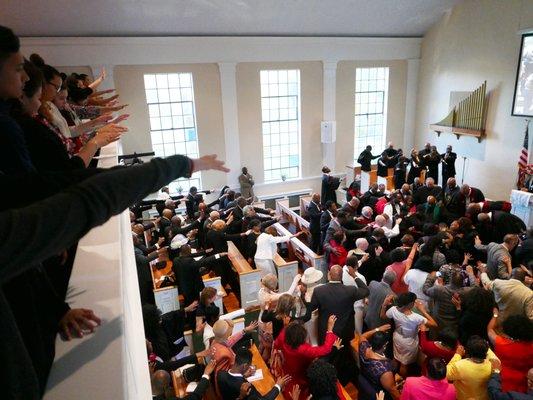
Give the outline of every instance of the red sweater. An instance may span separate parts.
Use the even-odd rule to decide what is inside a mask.
[[[329,253],[329,258],[328,269],[330,269],[333,265],[337,265],[344,266],[346,262],[348,252],[347,251],[342,244],[338,244],[333,238],[329,243],[331,247],[335,249],[340,253],[338,256],[336,255],[332,252]]]
[[[283,391],[284,398],[289,399],[293,387],[296,383],[300,386],[301,392],[300,399],[307,399],[308,386],[306,372],[309,366],[314,359],[325,356],[331,352],[334,343],[337,337],[333,332],[327,332],[325,338],[324,343],[320,346],[313,346],[307,342],[294,349],[285,343],[285,329],[283,329],[277,338],[274,343],[274,348],[281,350],[283,354],[283,373],[289,375],[293,378],[285,387]]]

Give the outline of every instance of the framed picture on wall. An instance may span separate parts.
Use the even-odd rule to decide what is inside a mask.
[[[512,115],[514,116],[533,117],[533,32],[522,35],[521,45],[518,63],[517,70],[514,94],[512,109]]]

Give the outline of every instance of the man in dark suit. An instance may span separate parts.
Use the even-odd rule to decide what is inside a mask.
[[[428,141],[425,145],[425,147],[418,152],[419,160],[420,158],[420,164],[419,164],[421,168],[426,169],[427,165],[425,162],[425,157],[423,156],[429,155],[431,152],[431,145]]]
[[[426,179],[426,184],[418,188],[413,191],[413,202],[417,205],[426,203],[428,196],[434,196],[439,201],[442,197],[442,188],[436,184],[433,178],[430,177]]]
[[[337,211],[337,207],[335,202],[329,201],[325,203],[325,208],[321,215],[320,220],[320,229],[321,233],[320,242],[322,244],[326,236],[326,232],[332,219],[336,216]]]
[[[240,347],[235,353],[235,360],[234,364],[229,371],[219,371],[216,375],[218,390],[222,399],[225,400],[245,399],[250,400],[274,400],[281,392],[286,384],[291,378],[287,375],[283,376],[277,379],[276,383],[269,392],[262,396],[253,385],[247,382],[246,378],[254,374],[254,370],[251,368],[252,364],[252,355],[251,351],[244,347]]]
[[[478,216],[478,225],[475,226],[481,237],[497,243],[501,243],[507,234],[515,234],[519,235],[525,233],[527,229],[525,223],[518,217],[508,212],[502,211],[492,211],[488,213],[480,213]]]
[[[461,192],[465,198],[467,204],[472,203],[479,203],[485,201],[485,199],[484,195],[481,190],[473,187],[471,187],[467,184],[463,184],[461,188]]]
[[[192,254],[190,245],[185,245],[180,248],[180,256],[173,259],[173,270],[178,282],[181,294],[183,294],[185,304],[190,304],[194,301],[199,299],[199,293],[205,288],[200,270],[202,267],[207,268],[220,258],[226,256],[224,252],[201,258],[200,260],[194,259],[206,253],[198,253]]]
[[[318,254],[320,252],[321,244],[321,224],[320,224],[322,212],[320,202],[320,195],[317,193],[313,193],[311,201],[307,209],[307,214],[310,222],[309,229],[311,236],[311,250]]]
[[[330,200],[336,203],[336,195],[335,190],[339,187],[340,183],[340,179],[336,177],[330,175],[331,171],[326,165],[322,169],[323,174],[322,178],[321,193],[321,200],[323,206],[329,200]]]
[[[357,160],[358,163],[361,164],[361,170],[363,171],[370,172],[371,170],[371,161],[380,157],[380,155],[375,155],[377,156],[372,155],[372,148],[369,144],[360,154]]]
[[[315,287],[311,300],[308,306],[306,315],[303,317],[304,321],[309,320],[313,311],[318,309],[318,331],[319,343],[322,343],[326,332],[328,318],[332,315],[336,315],[337,319],[333,331],[336,335],[342,339],[344,343],[349,343],[354,337],[354,309],[353,305],[355,301],[363,299],[369,295],[369,290],[365,283],[358,278],[354,278],[357,286],[347,286],[342,283],[342,277],[343,271],[341,266],[333,266],[328,274],[329,282],[323,285]]]
[[[445,183],[447,182],[448,178],[455,178],[456,172],[455,166],[455,162],[457,158],[457,154],[452,151],[452,146],[448,145],[445,153],[441,155],[442,165],[442,182]]]
[[[444,193],[444,209],[445,207],[444,217],[447,223],[451,223],[452,221],[461,217],[465,215],[466,209],[466,203],[464,195],[461,192],[458,186],[457,186],[455,178],[451,177],[446,181],[446,185]]]
[[[336,362],[337,369],[339,373],[339,379],[343,385],[356,377],[353,372],[357,367],[349,349],[349,343],[354,337],[355,328],[354,315],[354,302],[363,299],[369,295],[369,290],[365,283],[360,279],[356,277],[355,280],[357,286],[347,286],[342,283],[342,266],[334,265],[328,273],[329,283],[315,287],[312,297],[303,320],[307,321],[311,318],[311,314],[314,310],[318,310],[318,339],[319,343],[323,343],[327,329],[328,320],[331,315],[337,316],[337,320],[333,328],[333,332],[342,340],[345,345],[341,350]]]
[[[387,168],[393,168],[397,162],[398,158],[401,154],[401,150],[399,149],[394,149],[393,143],[389,142],[386,149],[382,152],[386,157],[386,162]]]

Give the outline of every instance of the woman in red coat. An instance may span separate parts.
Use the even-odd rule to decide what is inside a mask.
[[[488,336],[490,341],[494,347],[494,352],[500,360],[502,367],[501,372],[502,392],[513,391],[527,393],[527,378],[528,370],[533,367],[533,323],[529,318],[524,315],[513,315],[506,318],[503,322],[502,326],[503,334],[497,334],[495,329],[498,321],[498,310],[496,307],[493,312],[493,317],[487,326]]]
[[[294,385],[299,385],[300,391],[300,399],[307,399],[308,395],[308,383],[306,373],[307,369],[314,359],[328,355],[331,351],[334,344],[340,348],[340,341],[336,335],[332,331],[336,318],[333,314],[328,321],[326,336],[323,344],[319,346],[312,346],[307,340],[307,332],[304,326],[298,321],[293,321],[285,328],[281,332],[275,341],[274,348],[281,351],[283,360],[282,365],[283,373],[291,376],[291,381],[284,387],[283,394],[285,398],[291,398],[290,394]]]
[[[340,265],[341,267],[345,265],[348,253],[346,249],[343,245],[345,239],[345,235],[343,231],[339,231],[334,233],[333,238],[329,242],[331,248],[337,250],[338,255],[331,251],[329,257],[328,270],[334,265]]]

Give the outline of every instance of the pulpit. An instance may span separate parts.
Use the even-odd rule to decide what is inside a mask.
[[[522,191],[516,190],[512,190],[511,194],[510,199],[512,206],[511,213],[517,216],[523,220],[525,224],[528,228],[533,226],[533,193]]]

